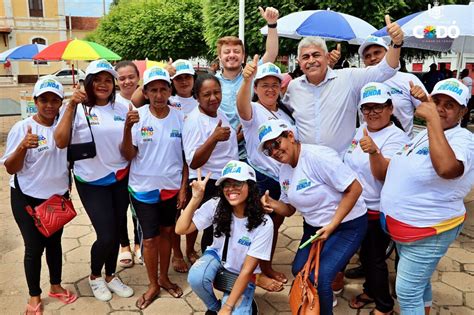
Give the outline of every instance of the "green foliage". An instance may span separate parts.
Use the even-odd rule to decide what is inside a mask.
[[[187,58],[201,56],[206,53],[207,47],[204,41],[202,29],[202,8],[200,0],[181,0],[177,1],[167,0],[135,0],[133,1],[120,1],[111,8],[109,14],[102,19],[97,30],[86,38],[97,42],[117,53],[124,59],[137,59],[166,60],[170,57],[176,58]]]

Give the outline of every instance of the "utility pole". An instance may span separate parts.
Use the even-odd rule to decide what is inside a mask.
[[[245,18],[245,0],[239,0],[239,39],[241,39],[243,43],[244,42],[245,34],[244,36]]]
[[[103,8],[103,16],[107,15],[106,14],[106,7],[105,0],[102,0]]]

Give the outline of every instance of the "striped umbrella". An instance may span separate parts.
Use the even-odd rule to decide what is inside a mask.
[[[18,61],[32,61],[33,56],[34,56],[43,50],[48,46],[40,44],[26,44],[28,45],[23,45],[15,47],[1,53],[0,54],[0,63],[4,63],[8,60],[13,61],[13,60]]]
[[[122,58],[115,53],[101,45],[93,42],[75,39],[65,41],[57,42],[51,45],[33,57],[34,60],[54,61],[65,60],[95,60],[99,59],[114,60],[119,60]]]

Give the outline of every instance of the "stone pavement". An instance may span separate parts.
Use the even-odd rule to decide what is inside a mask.
[[[132,286],[136,295],[128,299],[115,296],[107,303],[97,301],[92,295],[88,283],[90,247],[95,239],[95,235],[78,197],[75,191],[72,196],[79,215],[66,226],[62,239],[64,263],[63,272],[63,283],[65,287],[78,293],[80,298],[69,306],[44,296],[45,314],[204,314],[205,307],[187,285],[185,274],[180,274],[170,271],[170,279],[176,282],[184,289],[184,296],[178,300],[173,298],[163,289],[160,297],[143,312],[136,309],[135,300],[146,290],[147,282],[145,266],[137,265],[129,269],[119,269],[118,273],[124,282]],[[465,201],[469,209],[466,223],[462,234],[452,245],[447,254],[440,262],[432,278],[434,309],[431,314],[449,315],[474,315],[474,217],[474,189]],[[9,195],[8,175],[2,166],[0,172],[0,314],[20,314],[24,309],[27,298],[27,288],[23,268],[23,242],[18,228],[11,214]],[[302,233],[302,218],[296,215],[286,219],[281,229],[274,260],[276,269],[284,272],[290,277],[290,266]],[[277,293],[269,293],[257,288],[256,298],[261,314],[289,314],[288,295],[290,285],[286,285],[284,291]],[[346,285],[342,296],[338,297],[338,305],[335,309],[335,315],[356,314],[369,314],[370,307],[358,311],[348,308],[348,300],[361,291],[362,281],[346,279]],[[13,124],[20,119],[18,115],[11,117],[0,117],[0,151],[3,156],[7,134]],[[48,273],[46,263],[43,258],[42,285],[44,293],[48,290]],[[392,283],[394,282],[393,260],[389,260]]]

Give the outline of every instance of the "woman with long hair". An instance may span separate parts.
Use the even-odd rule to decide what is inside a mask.
[[[186,234],[203,229],[214,225],[213,242],[206,250],[201,258],[191,267],[188,277],[188,281],[192,289],[204,303],[208,310],[205,314],[250,314],[254,295],[256,274],[260,272],[259,263],[270,259],[273,230],[272,220],[264,213],[260,200],[254,170],[245,163],[238,161],[229,161],[222,170],[220,178],[214,183],[218,188],[218,197],[209,200],[200,206],[208,182],[211,174],[207,173],[205,179],[201,179],[201,170],[198,169],[197,179],[192,182],[192,198],[178,220],[176,226],[176,234]],[[213,282],[221,268],[225,269],[238,275],[230,293],[225,293],[222,302],[217,299],[213,291]],[[224,255],[224,249],[227,245],[227,248]]]

